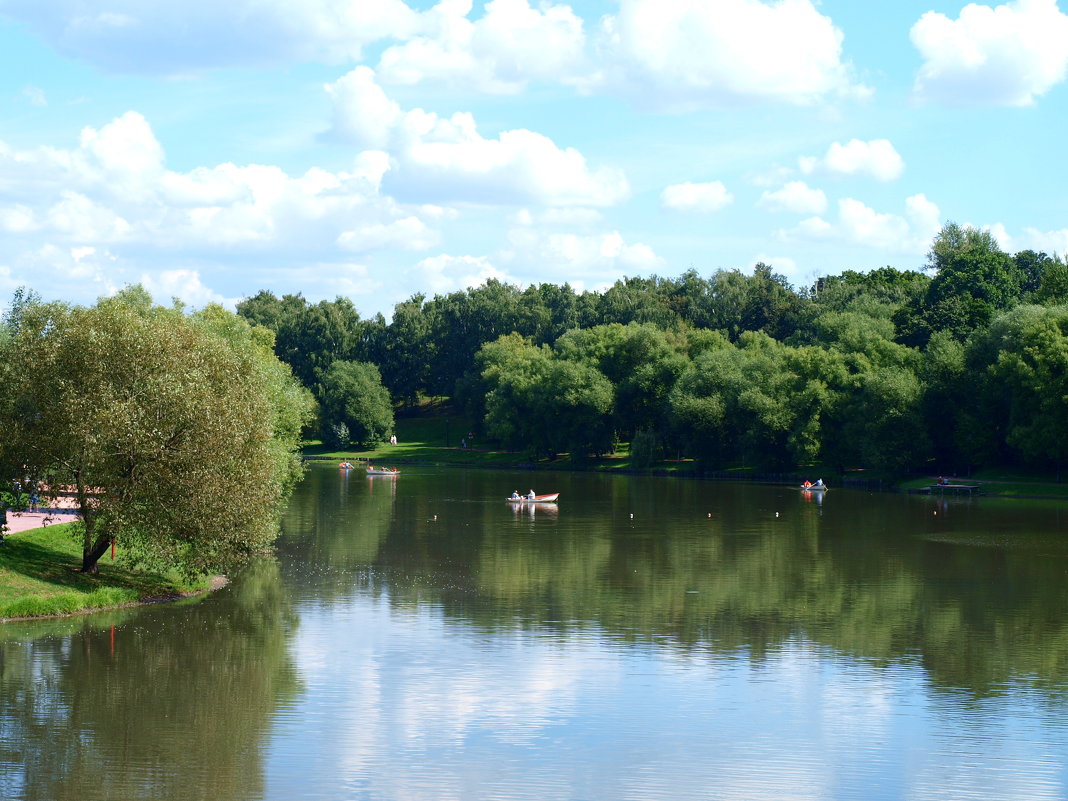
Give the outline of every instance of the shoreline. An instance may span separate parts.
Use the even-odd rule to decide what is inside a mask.
[[[0,617],[0,625],[8,623],[41,621],[79,617],[93,614],[156,604],[173,602],[206,595],[224,587],[230,582],[226,576],[213,576],[206,587],[192,591],[144,599],[137,601],[108,606],[87,608],[69,612],[59,612],[51,614],[26,616]]]
[[[589,472],[709,481],[718,481],[790,486],[797,486],[805,477],[804,473],[793,471],[738,474],[723,470],[674,469],[663,465],[645,468],[599,464],[543,464],[527,461],[508,461],[509,452],[478,449],[420,445],[421,455],[393,455],[376,452],[361,452],[301,453],[302,462],[317,464],[347,460],[356,463],[388,461],[398,465],[419,465],[432,467],[550,472]],[[971,497],[1008,500],[1068,501],[1068,483],[1016,479],[1009,477],[1001,479],[961,477],[957,480],[977,485]],[[838,477],[831,487],[904,494],[927,494],[914,485],[919,481],[926,485],[934,485],[937,475],[918,474],[894,479]],[[1042,487],[1065,487],[1065,494],[1044,494]],[[490,458],[467,460],[456,457],[466,453],[483,455]],[[1005,491],[1008,487],[1025,489],[1025,491]],[[439,453],[447,458],[438,459],[432,458]],[[837,475],[825,469],[824,475]]]
[[[58,609],[37,614],[0,614],[0,625],[7,623],[41,621],[75,617],[147,605],[179,601],[206,595],[228,585],[228,578],[222,575],[210,576],[203,585],[185,590],[152,593],[151,582],[142,597],[136,581],[124,580],[121,573],[111,577],[113,582],[103,583],[93,589],[64,586],[64,583],[39,577],[34,580],[37,586],[28,587],[26,592],[20,593],[16,589],[1,606],[10,608],[14,604],[39,602],[47,607],[49,603],[57,606],[72,598],[87,600],[95,593],[111,591],[138,595],[138,599],[69,609]],[[0,553],[0,558],[8,552],[18,558],[20,535],[42,533],[50,527],[69,525],[79,519],[76,510],[65,506],[43,508],[37,512],[8,512],[8,520]],[[72,550],[67,552],[62,549],[51,551],[52,557],[40,561],[62,571],[65,560],[77,565],[77,554]],[[16,577],[32,577],[33,573],[3,564],[0,567],[0,577],[5,572]],[[176,584],[159,576],[159,590]],[[68,566],[67,571],[78,572],[73,568]],[[36,543],[30,549],[42,547]]]

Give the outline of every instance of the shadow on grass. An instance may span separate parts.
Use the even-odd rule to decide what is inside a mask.
[[[0,549],[0,609],[6,609],[6,616],[15,616],[14,609],[31,609],[31,614],[49,614],[76,611],[81,608],[114,605],[143,599],[175,596],[194,588],[167,575],[133,569],[128,566],[101,560],[98,574],[82,574],[80,549],[68,527],[64,525],[25,531],[7,537],[6,545]],[[50,611],[49,603],[56,607]]]

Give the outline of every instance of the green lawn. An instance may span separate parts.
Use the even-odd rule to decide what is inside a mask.
[[[132,570],[105,557],[100,563],[100,574],[91,575],[80,573],[81,552],[69,530],[73,524],[62,524],[7,535],[5,546],[0,547],[0,619],[65,614],[88,610],[109,608],[151,599],[183,595],[207,587],[208,581],[189,585],[176,577]]]

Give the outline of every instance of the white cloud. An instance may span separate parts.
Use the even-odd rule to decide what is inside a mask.
[[[926,12],[912,27],[909,38],[925,60],[916,76],[915,91],[922,98],[952,104],[989,104],[1009,106],[1026,106],[1064,80],[1068,66],[1068,17],[1058,9],[1056,0],[1015,0],[993,7],[973,3],[964,7],[955,21],[936,11]]]
[[[844,144],[837,142],[832,143],[827,152],[822,158],[812,157],[803,157],[799,159],[799,167],[804,174],[822,172],[855,175],[868,175],[880,181],[890,181],[900,177],[904,169],[904,161],[890,142],[885,139],[872,140],[865,142],[855,138]]]
[[[522,209],[510,217],[510,222],[516,225],[532,226],[530,225],[588,227],[602,222],[604,218],[603,213],[595,209],[576,207],[569,208],[550,208],[537,212],[533,212],[528,209]]]
[[[426,288],[433,294],[444,294],[478,286],[491,278],[507,283],[515,283],[508,275],[497,268],[486,257],[456,256],[442,254],[421,260],[410,271],[417,276],[419,285]]]
[[[721,210],[734,201],[733,196],[721,181],[694,183],[688,182],[666,187],[661,194],[661,203],[664,208],[676,211],[691,212],[713,212]]]
[[[83,128],[77,147],[64,151],[54,147],[18,152],[0,142],[0,184],[5,202],[0,204],[0,230],[15,235],[39,234],[80,245],[111,245],[121,242],[176,252],[199,247],[308,249],[308,241],[339,241],[362,250],[390,245],[404,238],[408,247],[425,247],[437,237],[419,217],[419,209],[405,209],[377,192],[381,175],[389,169],[389,161],[368,153],[354,161],[354,172],[331,172],[314,168],[294,177],[277,167],[226,163],[179,173],[165,168],[163,149],[143,116],[129,111],[101,128]]]
[[[1028,226],[1023,238],[1027,244],[1020,249],[1032,249],[1050,254],[1055,253],[1063,257],[1068,254],[1068,228],[1045,232]],[[1010,245],[1004,242],[1003,247],[1009,249]]]
[[[827,198],[823,191],[809,186],[804,181],[791,181],[776,191],[764,191],[757,205],[772,211],[785,211],[802,214],[820,214],[824,212],[827,206]]]
[[[57,50],[113,71],[133,73],[184,74],[215,68],[315,59],[334,63],[359,59],[365,46],[378,41],[416,35],[424,25],[423,17],[401,0],[302,0],[298,3],[255,0],[186,0],[176,3],[130,0],[48,0],[4,0],[3,11],[6,17],[28,25]]]
[[[394,166],[383,176],[384,186],[395,194],[426,202],[466,202],[491,205],[533,203],[552,206],[610,206],[626,197],[630,189],[621,170],[605,167],[590,169],[583,155],[573,148],[559,148],[549,137],[524,129],[502,131],[495,140],[482,137],[471,114],[457,113],[448,118],[420,109],[404,111],[381,90],[372,69],[360,66],[326,88],[335,105],[332,134],[358,146],[388,150]]]
[[[50,243],[14,254],[9,266],[10,273],[18,284],[31,284],[39,290],[45,289],[54,296],[66,298],[79,297],[88,301],[102,295],[112,294],[123,285],[131,282],[117,258],[107,248],[83,247],[63,247]],[[24,277],[33,277],[31,281]]]
[[[408,250],[424,250],[438,243],[440,235],[415,216],[410,216],[385,224],[378,223],[343,232],[338,238],[338,244],[344,249],[354,251],[366,251],[388,247],[402,248]]]
[[[847,243],[902,254],[920,254],[926,252],[941,225],[939,208],[922,194],[906,198],[904,214],[879,213],[856,199],[846,198],[838,202],[838,220],[832,223],[820,217],[809,217],[793,229],[779,232],[783,239]]]
[[[544,3],[533,9],[527,0],[491,0],[485,5],[483,17],[473,21],[468,19],[472,6],[470,0],[445,0],[426,13],[424,24],[427,33],[386,49],[380,58],[378,72],[385,83],[410,85],[425,82],[447,83],[491,93],[512,94],[521,91],[531,79],[565,79],[577,73],[584,59],[585,39],[582,20],[568,6]]]
[[[755,101],[808,104],[838,96],[865,96],[870,90],[852,81],[850,66],[842,61],[842,32],[808,0],[781,0],[772,4],[757,0],[621,0],[618,13],[604,17],[597,46],[604,63],[603,73],[590,79],[589,88],[605,85],[632,94],[643,102],[684,108],[726,105]]]
[[[166,304],[171,298],[178,298],[194,307],[202,307],[210,303],[217,303],[231,307],[235,306],[238,299],[228,299],[203,284],[198,271],[186,269],[173,269],[152,273],[143,273],[139,281],[152,296],[157,303]]]
[[[498,261],[508,266],[511,272],[532,282],[555,281],[592,288],[598,285],[608,285],[624,275],[646,274],[664,268],[664,262],[649,246],[642,243],[628,244],[618,231],[586,235],[570,233],[548,232],[530,228],[515,228],[508,233],[508,249],[498,255]]]

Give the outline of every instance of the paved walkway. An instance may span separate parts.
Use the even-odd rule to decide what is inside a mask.
[[[55,523],[63,523],[72,522],[78,518],[74,500],[66,497],[60,497],[53,506],[47,507],[42,506],[38,512],[20,512],[8,511],[6,534],[13,534],[30,529],[39,528]]]

